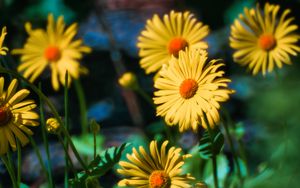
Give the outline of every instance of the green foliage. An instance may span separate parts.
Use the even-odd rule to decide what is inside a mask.
[[[85,187],[87,188],[87,184],[91,183],[91,178],[97,178],[104,175],[107,171],[108,171],[117,163],[118,163],[124,150],[124,149],[129,145],[125,143],[118,147],[112,147],[104,151],[99,155],[92,161],[90,163],[88,166],[88,172],[84,171],[81,172],[77,174],[78,178],[75,178],[70,180],[70,184],[75,188],[81,188]]]
[[[81,154],[89,156],[93,156],[93,151],[94,143],[93,134],[86,134],[84,135],[76,136],[72,136],[72,140],[77,149]],[[103,135],[98,134],[96,137],[96,141],[97,151],[102,151],[103,149],[104,138]]]
[[[219,154],[223,147],[224,143],[224,137],[218,128],[211,130],[211,136],[208,130],[205,130],[205,131],[200,141],[199,148],[200,156],[205,159],[213,158],[211,157],[214,155],[215,155]]]

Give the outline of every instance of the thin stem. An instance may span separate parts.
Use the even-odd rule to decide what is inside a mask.
[[[236,165],[239,178],[241,182],[242,185],[243,183],[243,179],[241,171],[241,168],[238,160],[238,156],[234,148],[233,139],[230,133],[228,126],[228,124],[231,125],[233,125],[231,118],[228,112],[225,108],[222,108],[222,111],[225,116],[225,119],[222,118],[222,120],[225,131],[226,136],[228,140],[230,149],[233,155],[234,161]],[[242,158],[245,163],[247,173],[248,175],[248,169],[247,162],[243,149],[243,145],[241,140],[238,140],[238,147]]]
[[[32,145],[35,152],[37,156],[42,169],[46,176],[46,177],[48,176],[48,172],[46,168],[42,158],[41,155],[41,154],[34,140],[30,135],[29,138],[31,145]]]
[[[233,159],[235,163],[237,170],[238,176],[242,184],[243,180],[241,173],[240,166],[239,164],[237,155],[234,148],[233,141],[233,140],[229,131],[227,123],[224,121],[223,122],[224,127],[225,131],[225,132],[229,145],[229,147],[233,155]]]
[[[96,136],[97,136],[95,131],[93,131],[93,135],[94,139],[93,138],[94,142],[94,160],[96,157],[97,152],[96,149],[97,143]]]
[[[20,187],[21,181],[21,147],[19,142],[17,139],[16,143],[17,141],[17,183],[18,187]]]
[[[12,182],[12,184],[14,188],[18,188],[18,186],[16,184],[15,176],[13,170],[10,165],[8,159],[7,161],[6,157],[1,155],[2,162],[3,162],[8,172]]]
[[[212,154],[212,162],[213,170],[214,184],[215,188],[216,188],[220,187],[218,185],[218,179],[217,166],[217,162],[216,155],[213,151]],[[214,137],[213,135],[212,128],[211,128],[206,116],[204,114],[204,119],[207,126],[207,129],[210,136],[210,140],[213,146],[213,141]]]
[[[143,97],[155,110],[156,108],[156,107],[153,102],[152,98],[142,89],[139,87],[135,90],[141,97]]]
[[[52,172],[51,167],[52,167],[50,155],[49,148],[48,136],[47,136],[45,120],[44,113],[43,105],[43,101],[40,96],[39,98],[40,104],[40,118],[42,134],[44,146],[46,151],[47,161],[48,161],[47,166],[48,173],[47,180],[48,178],[49,187],[53,188],[55,187],[53,183],[52,176]],[[39,89],[41,90],[41,82],[39,85]]]
[[[69,155],[68,150],[64,143],[64,140],[60,134],[58,135],[59,141],[63,147],[64,150],[66,155],[66,159],[70,162],[67,164],[69,164],[73,173],[75,178],[77,179],[77,177],[78,179],[77,174],[74,167],[72,160]]]
[[[65,111],[64,113],[65,117],[64,122],[65,120],[65,125],[67,132],[69,129],[69,115],[68,92],[68,71],[66,71],[65,76],[64,94],[64,107]],[[65,158],[65,177],[64,175],[65,187],[67,188],[69,187],[68,176],[68,171],[69,165],[68,158]],[[68,155],[68,140],[66,139],[64,139],[65,147],[66,147],[65,154],[67,157]]]
[[[16,178],[14,166],[12,159],[11,152],[12,151],[8,150],[7,153],[8,164],[12,170],[12,174],[13,174],[15,181],[16,179]]]
[[[65,136],[66,136],[73,151],[76,157],[80,163],[83,168],[88,172],[88,169],[84,162],[82,160],[76,148],[73,143],[69,134],[65,126],[63,126],[64,124],[59,115],[56,109],[52,103],[36,86],[32,84],[26,79],[25,78],[14,71],[5,69],[2,67],[0,67],[0,73],[5,73],[10,74],[19,79],[23,81],[46,103],[52,112],[54,116],[58,121],[61,126],[61,130]]]
[[[82,87],[81,83],[79,79],[75,79],[74,81],[75,89],[77,93],[79,104],[80,111],[81,117],[81,124],[82,134],[87,134],[88,131],[87,130],[88,123],[87,114],[87,107],[85,98],[84,91]]]

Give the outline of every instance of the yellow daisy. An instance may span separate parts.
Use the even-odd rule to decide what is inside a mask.
[[[142,31],[140,36],[138,37],[138,41],[137,45],[139,49],[139,56],[141,57],[140,64],[142,68],[144,68],[147,74],[158,71],[162,66],[164,64],[168,62],[172,55],[178,58],[178,52],[185,49],[186,46],[192,49],[198,48],[199,49],[207,49],[208,46],[207,43],[202,41],[209,33],[209,27],[198,21],[190,12],[184,12],[184,13],[172,11],[168,14],[164,15],[161,20],[158,15],[155,14],[152,19],[147,21],[146,28]]]
[[[169,65],[164,66],[161,70],[159,78],[156,79],[154,86],[158,91],[154,92],[154,103],[157,104],[157,115],[164,117],[167,124],[172,126],[178,124],[180,132],[190,129],[197,132],[199,124],[206,128],[207,124],[205,118],[206,117],[211,128],[220,121],[218,110],[220,107],[219,102],[223,102],[229,99],[229,95],[234,91],[228,89],[228,84],[231,80],[223,77],[224,71],[218,69],[225,64],[220,60],[212,60],[206,64],[207,56],[207,52],[205,51],[196,49],[192,50],[186,49],[186,51],[179,51],[179,58],[174,57],[169,61]]]
[[[22,89],[17,92],[17,86],[18,84],[16,79],[12,80],[7,90],[8,91],[4,91],[4,78],[0,76],[0,155],[5,154],[8,150],[10,145],[13,150],[16,150],[16,139],[18,139],[23,147],[29,141],[27,137],[24,133],[28,135],[33,135],[32,131],[26,126],[35,126],[39,125],[38,121],[39,116],[36,112],[32,111],[37,106],[33,100],[23,100],[28,96],[30,92],[26,89]]]
[[[2,30],[0,38],[0,55],[6,55],[8,50],[8,48],[3,46],[3,44],[5,37],[7,33],[6,31],[6,27],[3,27]]]
[[[185,188],[192,187],[190,183],[195,179],[188,174],[182,175],[182,167],[184,163],[185,158],[191,155],[180,155],[181,148],[171,147],[168,151],[167,149],[168,141],[164,141],[162,145],[160,151],[157,145],[157,141],[152,141],[150,144],[150,153],[149,155],[141,145],[139,148],[139,152],[133,147],[133,154],[127,154],[128,162],[122,161],[118,162],[121,168],[116,171],[121,174],[130,177],[120,181],[118,184],[120,186],[126,186],[142,188],[174,188],[176,187],[181,188]]]
[[[56,24],[52,13],[48,17],[48,24],[46,30],[38,29],[33,30],[30,23],[25,23],[25,28],[29,36],[23,49],[14,49],[12,53],[22,55],[21,58],[22,63],[18,67],[18,71],[23,73],[24,77],[29,79],[32,82],[44,71],[46,67],[50,67],[52,74],[51,76],[52,80],[52,85],[55,90],[59,90],[59,82],[63,85],[65,85],[65,74],[67,70],[71,78],[77,79],[81,73],[87,73],[87,69],[81,66],[78,61],[82,58],[82,53],[88,53],[92,50],[88,47],[82,45],[82,40],[73,40],[73,39],[77,32],[77,24],[75,23],[65,29],[65,24],[62,16],[59,17]],[[71,79],[69,79],[70,83]]]
[[[282,14],[279,13],[280,6],[266,3],[262,12],[258,4],[257,5],[256,9],[244,9],[244,15],[240,14],[239,19],[236,19],[231,27],[230,46],[236,50],[236,51],[233,55],[235,61],[243,66],[247,66],[255,76],[260,70],[264,76],[267,72],[265,71],[272,72],[275,66],[281,68],[283,64],[291,64],[290,54],[296,56],[300,49],[297,45],[297,42],[300,36],[294,32],[298,29],[297,25],[291,23],[295,18],[287,16],[292,11],[289,9],[284,10]]]

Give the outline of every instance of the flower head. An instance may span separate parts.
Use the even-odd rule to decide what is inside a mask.
[[[49,118],[48,120],[47,118],[46,125],[46,130],[50,133],[51,133],[55,134],[59,132],[60,128],[60,124],[56,118]]]
[[[255,76],[260,70],[264,76],[268,70],[268,72],[272,72],[275,66],[281,68],[283,64],[291,64],[290,54],[296,56],[299,51],[300,53],[300,47],[296,45],[300,37],[295,32],[299,26],[291,23],[294,18],[287,15],[291,12],[289,9],[284,10],[282,14],[279,14],[280,5],[273,5],[266,3],[262,12],[258,4],[257,5],[256,9],[244,9],[244,15],[240,14],[239,19],[235,20],[231,28],[230,46],[237,51],[233,55],[235,61],[240,64],[249,68]]]
[[[149,155],[141,145],[138,152],[134,147],[133,150],[133,154],[127,154],[128,163],[124,161],[118,162],[122,169],[117,169],[118,173],[130,177],[120,181],[118,184],[120,186],[128,186],[141,188],[144,187],[155,188],[178,187],[192,187],[190,182],[195,179],[188,174],[182,176],[182,167],[184,163],[185,158],[191,155],[180,155],[181,148],[177,148],[173,147],[167,150],[168,141],[164,141],[159,151],[156,140],[150,143],[150,153]]]
[[[0,76],[0,155],[5,154],[9,149],[9,144],[13,150],[16,150],[16,139],[18,139],[23,147],[29,141],[27,137],[24,133],[28,135],[33,135],[32,131],[26,126],[35,126],[39,125],[38,121],[39,117],[36,112],[32,111],[36,106],[35,102],[32,100],[23,100],[28,96],[30,92],[26,89],[22,89],[17,92],[17,86],[18,84],[16,79],[12,80],[6,92],[4,89],[4,78]]]
[[[6,27],[3,27],[2,30],[0,38],[0,55],[6,55],[8,50],[8,48],[3,46],[4,41],[6,34],[7,36]]]
[[[233,91],[228,88],[229,79],[223,77],[224,71],[218,69],[224,65],[221,60],[212,60],[207,63],[207,52],[202,50],[188,50],[179,52],[179,58],[173,57],[169,62],[168,66],[163,67],[160,73],[160,75],[155,82],[154,87],[158,89],[158,91],[154,92],[154,103],[157,104],[157,115],[164,117],[168,125],[179,125],[180,132],[190,129],[197,131],[200,124],[205,128],[207,127],[207,120],[211,127],[212,127],[219,122],[219,115],[218,110],[220,107],[219,102],[223,102],[229,99],[229,96]]]
[[[77,24],[75,23],[65,29],[65,24],[62,16],[59,17],[56,23],[55,23],[53,15],[49,14],[48,19],[47,30],[39,29],[32,29],[31,24],[26,22],[25,26],[26,30],[29,35],[29,37],[23,49],[14,49],[12,53],[22,55],[21,59],[22,63],[18,67],[18,71],[23,73],[24,77],[29,79],[32,83],[48,66],[52,72],[51,75],[52,85],[55,90],[59,90],[59,82],[63,85],[65,85],[65,74],[67,70],[70,78],[78,79],[80,74],[87,73],[87,69],[80,65],[78,61],[82,58],[82,53],[88,53],[92,50],[89,47],[82,45],[82,40],[73,40],[73,39],[77,32]],[[72,79],[68,79],[69,81],[68,86]]]
[[[147,21],[146,29],[142,31],[140,36],[138,37],[138,41],[139,55],[141,58],[140,64],[142,68],[144,68],[147,74],[160,70],[163,64],[167,63],[171,56],[178,57],[179,50],[183,50],[187,47],[192,49],[196,48],[201,49],[205,49],[208,47],[206,43],[202,41],[208,34],[209,32],[208,26],[202,24],[202,22],[198,22],[190,12],[184,12],[184,13],[172,11],[168,14],[165,14],[162,19],[157,15],[155,14],[152,19]]]
[[[138,88],[138,84],[136,75],[134,73],[130,72],[127,72],[125,73],[120,77],[118,81],[121,86],[128,89],[136,89]]]

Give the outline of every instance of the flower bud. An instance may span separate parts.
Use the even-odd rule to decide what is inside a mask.
[[[138,88],[138,84],[136,75],[134,73],[130,72],[127,72],[125,73],[120,77],[118,81],[119,83],[123,88],[136,90]]]
[[[46,125],[46,129],[49,133],[56,134],[58,133],[60,129],[60,125],[57,119],[55,118],[49,118],[48,120],[47,118]]]

